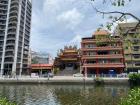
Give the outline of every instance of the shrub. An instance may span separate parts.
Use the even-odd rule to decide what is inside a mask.
[[[133,89],[131,90],[126,98],[121,99],[121,101],[119,105],[140,105],[140,88],[136,88],[138,89]]]
[[[104,80],[102,78],[98,77],[97,76],[94,80],[96,85],[100,85],[104,84]]]
[[[0,105],[16,105],[16,104],[9,101],[5,98],[0,98]]]
[[[140,86],[140,74],[130,74],[129,77],[129,81],[130,87]]]
[[[129,74],[129,79],[140,79],[140,74],[139,74],[133,73],[135,74]]]

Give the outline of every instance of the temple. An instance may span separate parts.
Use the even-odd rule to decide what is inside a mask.
[[[79,49],[78,50],[76,46],[65,46],[64,49],[60,49],[60,50],[57,55],[57,57],[56,57],[54,62],[54,66],[60,69],[61,70],[75,70],[79,69],[80,65],[80,62]]]
[[[81,73],[83,73],[87,76],[89,74],[97,74],[95,75],[102,74],[106,74],[113,73],[118,74],[123,72],[125,66],[124,63],[124,57],[123,50],[122,41],[119,36],[111,36],[111,35],[108,31],[104,30],[99,30],[95,32],[92,37],[90,37],[82,38],[81,47],[81,56],[82,54],[81,61]]]

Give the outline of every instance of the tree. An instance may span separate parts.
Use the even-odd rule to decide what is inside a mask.
[[[132,13],[119,11],[101,11],[97,8],[94,6],[92,2],[96,1],[98,0],[89,0],[92,1],[91,4],[91,5],[96,12],[100,14],[104,17],[104,15],[109,15],[109,19],[112,21],[108,22],[107,23],[106,25],[107,29],[111,30],[111,29],[114,24],[119,22],[120,21],[121,22],[125,20],[129,17],[130,17],[134,18],[137,22],[136,26],[134,28],[127,30],[128,31],[124,33],[124,35],[127,35],[129,32],[130,31],[137,28],[140,24],[140,18],[136,16]],[[103,2],[101,3],[106,4],[107,2],[111,3],[109,4],[113,6],[120,7],[125,6],[126,2],[130,2],[133,0],[102,0]],[[116,13],[117,15],[118,16],[115,15]],[[103,25],[100,26],[103,27]]]

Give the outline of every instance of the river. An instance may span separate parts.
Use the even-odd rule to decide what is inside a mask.
[[[5,97],[12,101],[16,102],[19,105],[117,105],[120,101],[120,99],[124,97],[128,94],[129,88],[128,86],[113,86],[105,85],[107,86],[102,86],[86,85],[88,86],[80,85],[38,85],[40,84],[34,85],[11,85],[1,84],[0,87],[0,95],[1,97]]]

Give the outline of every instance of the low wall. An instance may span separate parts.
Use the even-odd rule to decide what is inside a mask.
[[[90,78],[76,77],[62,76],[58,76],[60,77],[48,78],[0,78],[0,84],[13,84],[11,83],[16,84],[95,84],[95,80],[94,78]],[[102,78],[104,84],[109,85],[129,85],[128,78]]]

